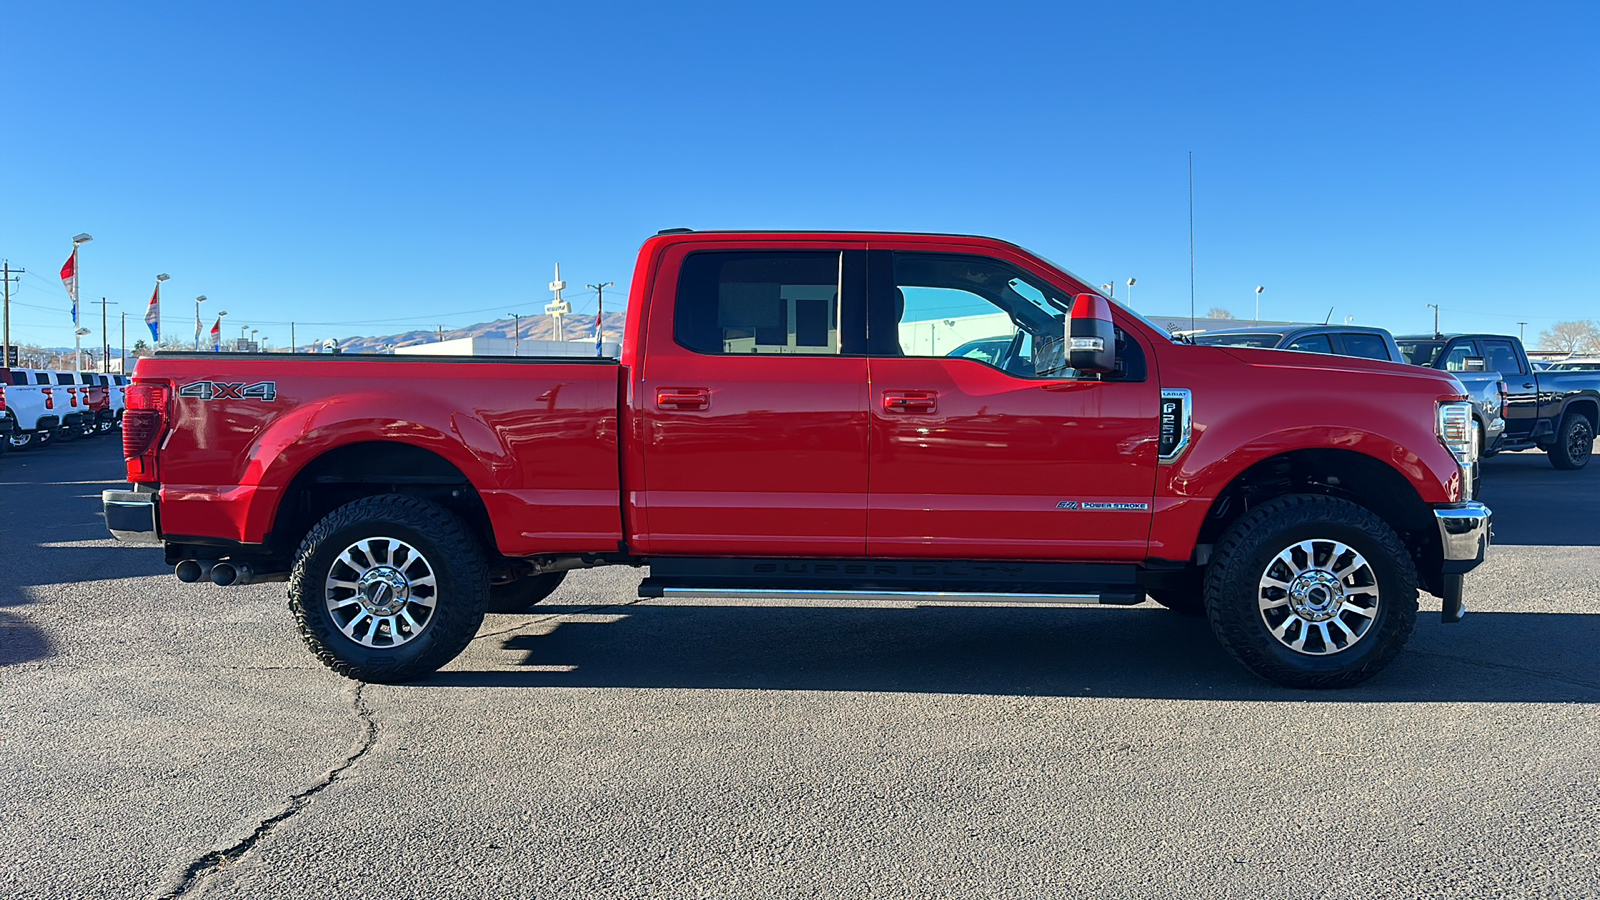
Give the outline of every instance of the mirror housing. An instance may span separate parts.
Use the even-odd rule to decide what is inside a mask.
[[[1067,365],[1080,372],[1104,375],[1116,374],[1117,368],[1115,330],[1109,301],[1099,294],[1081,293],[1076,296],[1066,326]]]

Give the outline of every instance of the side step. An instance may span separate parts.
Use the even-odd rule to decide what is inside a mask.
[[[651,560],[651,575],[639,585],[640,598],[687,596],[719,598],[796,599],[946,602],[996,601],[1049,603],[1092,602],[1128,606],[1142,602],[1146,595],[1136,579],[1140,568],[1131,564],[1011,562],[1003,561],[923,561],[880,559],[800,559],[660,558]]]

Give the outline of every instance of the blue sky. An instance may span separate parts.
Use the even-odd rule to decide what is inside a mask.
[[[84,299],[112,299],[112,345],[122,311],[134,340],[156,273],[167,272],[165,331],[190,334],[196,294],[214,311],[286,344],[292,320],[299,340],[469,324],[509,313],[542,313],[557,260],[578,312],[594,311],[585,283],[628,283],[638,243],[660,228],[845,228],[983,233],[1017,241],[1097,283],[1138,278],[1133,304],[1146,313],[1177,314],[1190,308],[1187,154],[1195,155],[1196,305],[1251,316],[1259,283],[1263,318],[1365,321],[1400,332],[1430,329],[1436,302],[1446,330],[1538,331],[1559,320],[1600,316],[1600,3],[550,3],[9,3],[6,21],[0,255],[27,269],[12,309],[13,340],[70,346],[71,323],[57,273],[77,232],[95,235],[80,255]]]

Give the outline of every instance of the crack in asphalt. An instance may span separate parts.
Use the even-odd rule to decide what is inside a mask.
[[[354,765],[371,750],[375,742],[377,725],[363,697],[366,684],[356,684],[351,705],[361,725],[361,733],[351,751],[338,763],[322,775],[314,784],[294,795],[275,813],[259,822],[248,835],[227,847],[217,848],[193,860],[180,876],[159,892],[151,895],[151,900],[178,900],[197,888],[203,888],[207,878],[231,861],[245,855],[275,828],[307,807],[315,796],[328,787],[342,774]]]

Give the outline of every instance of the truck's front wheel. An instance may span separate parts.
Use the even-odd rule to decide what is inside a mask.
[[[1414,628],[1417,611],[1417,574],[1405,547],[1388,523],[1359,505],[1339,498],[1307,494],[1279,497],[1252,510],[1233,525],[1215,547],[1206,582],[1207,612],[1214,632],[1232,655],[1257,674],[1282,685],[1299,688],[1334,688],[1355,685],[1381,670],[1402,648]]]
[[[303,638],[321,662],[340,674],[365,682],[400,683],[431,673],[458,655],[471,641],[482,622],[488,599],[488,572],[483,552],[467,527],[452,513],[430,502],[406,495],[391,494],[363,498],[334,510],[313,528],[298,548],[289,583],[289,600]]]

